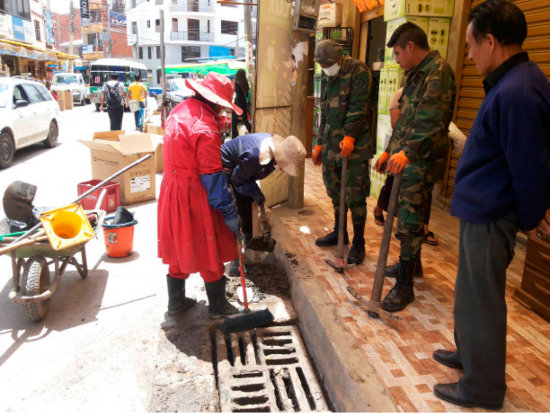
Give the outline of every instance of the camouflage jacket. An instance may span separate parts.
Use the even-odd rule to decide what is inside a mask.
[[[347,56],[343,56],[339,73],[334,77],[329,77],[323,74],[321,81],[321,120],[316,144],[323,146],[322,158],[325,165],[332,165],[341,164],[339,144],[345,135],[355,138],[354,150],[348,158],[348,163],[356,163],[366,161],[372,157],[371,128],[370,122],[367,117],[368,107],[368,100],[372,84],[372,75],[367,65],[356,59]]]
[[[405,168],[403,178],[405,180],[436,182],[443,179],[449,148],[448,128],[453,113],[456,95],[456,90],[453,70],[437,51],[431,51],[423,61],[406,75],[405,84],[400,102],[400,113],[386,150],[390,155],[403,150],[411,162]]]

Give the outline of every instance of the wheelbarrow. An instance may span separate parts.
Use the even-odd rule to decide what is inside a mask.
[[[146,156],[123,168],[78,197],[73,204],[41,215],[41,222],[27,232],[10,234],[0,236],[0,254],[10,254],[12,263],[12,286],[9,295],[9,299],[14,302],[23,305],[26,314],[29,319],[36,322],[41,320],[47,315],[49,308],[49,300],[59,286],[63,274],[69,264],[73,265],[82,278],[88,277],[88,270],[85,246],[88,241],[96,236],[102,225],[106,212],[99,208],[107,191],[104,187],[97,201],[95,210],[83,211],[78,202],[129,169],[150,158],[151,154]],[[53,282],[50,276],[50,268],[53,264],[54,275]],[[80,253],[80,263],[75,257]],[[54,235],[50,235],[50,231],[55,231]],[[72,229],[79,228],[71,234]],[[86,235],[81,237],[82,232]]]

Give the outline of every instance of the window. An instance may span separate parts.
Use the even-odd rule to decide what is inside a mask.
[[[13,103],[15,104],[17,100],[24,100],[29,101],[21,85],[18,85],[14,87],[13,92]]]
[[[177,32],[178,30],[178,19],[176,18],[172,18],[172,30],[173,32]]]
[[[226,34],[237,35],[238,29],[238,22],[228,21],[222,20],[221,23],[221,32],[222,34]]]
[[[30,20],[31,16],[29,1],[13,0],[0,0],[0,10],[12,15],[25,19]]]
[[[182,46],[181,51],[181,60],[184,61],[189,58],[197,58],[201,57],[201,50],[199,46]]]
[[[158,5],[162,5],[163,4],[163,0],[156,0],[156,3],[154,4]]]
[[[132,34],[137,34],[137,22],[132,22]]]
[[[152,59],[152,47],[149,46],[147,49],[148,49],[148,59]]]
[[[39,103],[45,100],[38,90],[32,85],[28,84],[22,84],[23,88],[29,100],[29,104]]]
[[[195,19],[188,19],[187,23],[188,27],[188,40],[200,40],[200,36],[199,34],[200,28],[200,24],[199,20]]]
[[[45,101],[49,101],[54,99],[53,98],[50,92],[42,85],[34,85],[34,86],[39,92],[42,96]]]
[[[208,20],[207,23],[207,33],[210,33],[210,20]]]
[[[156,55],[157,59],[160,59],[161,57],[161,50],[160,46],[157,46],[156,49]]]
[[[159,68],[157,71],[157,83],[159,83],[160,85],[161,81],[161,71]]]
[[[150,28],[151,26],[151,21],[149,20],[147,20],[147,28]]]
[[[160,32],[160,19],[156,19],[155,22],[155,30],[156,32]]]
[[[196,12],[200,11],[199,10],[199,0],[187,0],[187,11]]]
[[[132,0],[132,8],[135,8],[136,6],[136,0]]]
[[[138,47],[138,57],[139,59],[143,59],[143,47]]]
[[[34,20],[34,24],[35,30],[36,39],[37,41],[41,41],[40,28],[40,22],[38,20]]]

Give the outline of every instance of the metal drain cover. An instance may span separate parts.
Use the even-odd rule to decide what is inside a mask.
[[[296,326],[275,326],[226,335],[217,330],[215,334],[215,369],[217,376],[220,399],[220,409],[224,412],[317,411],[328,411],[327,406]]]

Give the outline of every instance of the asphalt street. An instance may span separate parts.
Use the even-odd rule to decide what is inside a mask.
[[[165,316],[166,300],[165,274],[167,269],[156,256],[156,201],[128,207],[139,222],[135,228],[134,253],[130,258],[107,258],[102,234],[86,243],[89,276],[83,280],[70,265],[62,277],[60,287],[51,299],[49,313],[43,322],[34,323],[27,319],[21,305],[12,303],[8,297],[11,286],[12,269],[9,255],[0,256],[0,396],[0,411],[104,411],[215,410],[218,402],[212,372],[208,339],[206,319],[206,299],[200,278],[196,274],[191,277],[189,289],[199,299],[199,305],[184,317],[173,319]],[[78,139],[91,139],[93,131],[109,130],[108,114],[96,112],[93,104],[60,113],[59,124],[60,133],[58,145],[50,150],[37,145],[16,152],[14,163],[8,168],[0,171],[0,196],[11,182],[19,180],[38,186],[34,204],[39,207],[63,207],[77,197],[77,184],[91,179],[90,152]],[[135,131],[133,115],[127,111],[124,116],[123,126],[126,131]],[[157,175],[157,193],[162,175]],[[0,210],[0,220],[5,220],[4,211]]]

